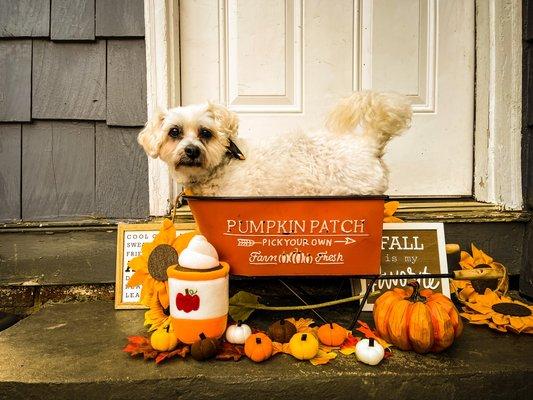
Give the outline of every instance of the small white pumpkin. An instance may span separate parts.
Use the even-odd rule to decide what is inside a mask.
[[[355,353],[359,361],[369,365],[375,365],[379,364],[384,357],[385,352],[383,347],[377,342],[372,338],[368,339],[363,339],[359,341],[356,345],[355,349]]]
[[[238,321],[237,323],[232,325],[227,328],[226,333],[226,339],[229,343],[236,344],[244,344],[248,338],[252,333],[250,326],[242,323],[242,321]]]

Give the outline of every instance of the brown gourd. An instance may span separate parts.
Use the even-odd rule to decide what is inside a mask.
[[[420,284],[415,281],[408,284],[413,290],[407,290],[396,288],[386,292],[375,301],[373,312],[374,322],[379,335],[386,341],[393,344],[402,350],[413,350],[418,353],[439,352],[451,346],[454,340],[462,334],[462,323],[457,310],[450,299],[441,294],[433,292],[427,289],[420,291]]]
[[[206,360],[212,358],[217,354],[218,350],[219,343],[217,339],[206,337],[204,333],[199,334],[199,340],[192,344],[191,349],[191,355],[195,360],[200,361]]]
[[[270,325],[267,332],[269,337],[275,342],[284,343],[288,343],[291,338],[297,331],[295,325],[290,322],[283,319],[276,322]]]

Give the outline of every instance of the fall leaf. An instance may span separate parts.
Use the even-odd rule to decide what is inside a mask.
[[[240,291],[229,299],[229,314],[234,321],[246,321],[255,310],[254,306],[259,305],[259,296],[244,291]],[[247,307],[248,304],[252,307]]]
[[[314,323],[314,320],[309,318],[300,318],[297,320],[294,318],[286,318],[285,320],[292,323],[296,328],[298,333],[304,332],[308,332],[313,330],[314,329],[309,326]]]
[[[273,355],[280,353],[291,354],[290,352],[289,343],[285,343],[273,342],[273,350],[272,355]]]
[[[149,337],[139,336],[128,336],[128,344],[124,347],[123,351],[128,353],[132,356],[143,355],[144,359],[153,359],[157,357],[158,351],[152,348]]]
[[[358,323],[360,325],[356,330],[364,334],[366,338],[374,338],[377,342],[381,344],[384,349],[386,350],[385,354],[385,358],[389,358],[392,354],[390,349],[393,345],[387,342],[377,335],[377,333],[369,327],[369,325],[359,320]]]
[[[190,349],[191,348],[187,345],[180,343],[177,348],[172,351],[170,351],[160,352],[157,356],[155,360],[156,364],[159,364],[165,360],[166,360],[179,356],[183,358],[187,357],[185,356],[189,353]]]
[[[400,204],[398,201],[391,201],[384,204],[384,214],[383,221],[384,223],[405,222],[399,218],[398,218],[393,215],[397,210]]]
[[[323,350],[319,349],[318,353],[317,354],[314,358],[310,360],[310,363],[315,366],[319,365],[323,365],[329,363],[330,361],[331,360],[336,358],[337,354],[334,352],[327,352]]]
[[[149,337],[139,336],[128,336],[128,344],[124,347],[123,351],[129,353],[132,357],[142,354],[145,360],[150,359],[155,359],[156,364],[158,364],[165,360],[178,356],[184,357],[188,354],[190,349],[189,346],[180,343],[176,349],[172,351],[160,352],[156,350],[151,346]]]
[[[244,345],[238,345],[227,342],[223,342],[219,351],[216,356],[216,360],[227,361],[239,361],[244,354]]]
[[[345,355],[350,355],[354,353],[355,351],[355,347],[359,340],[357,337],[353,336],[350,331],[345,341],[341,344],[340,348],[340,352]]]

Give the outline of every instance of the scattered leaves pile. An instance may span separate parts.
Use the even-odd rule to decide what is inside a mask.
[[[146,360],[154,360],[156,364],[175,358],[185,358],[190,351],[190,346],[185,344],[180,343],[177,348],[172,351],[159,352],[151,346],[149,337],[141,336],[128,336],[128,343],[122,350],[132,356],[141,356]],[[320,344],[319,351],[315,358],[308,361],[314,366],[327,364],[332,360],[336,358],[339,352],[346,357],[355,354],[355,347],[359,340],[350,331],[344,343],[337,347],[332,347]],[[230,343],[226,341],[222,341],[215,359],[219,361],[239,361],[245,354],[243,345],[238,345]],[[391,345],[378,336],[376,332],[369,327],[365,322],[358,321],[359,326],[356,331],[361,332],[366,338],[373,338],[381,344],[385,349],[385,358],[392,356]],[[317,336],[318,327],[312,319],[306,318],[296,319],[292,318],[285,319],[295,325],[298,333],[306,332]],[[273,355],[283,353],[290,354],[289,343],[283,343],[273,342]],[[263,331],[258,330],[254,330],[255,333]]]

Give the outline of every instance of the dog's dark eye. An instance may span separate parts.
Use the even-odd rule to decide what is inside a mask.
[[[210,139],[213,135],[211,131],[209,129],[205,128],[201,128],[199,132],[199,136],[204,139]]]
[[[177,137],[181,136],[181,128],[179,127],[175,127],[170,129],[168,135],[173,138],[179,138]]]

